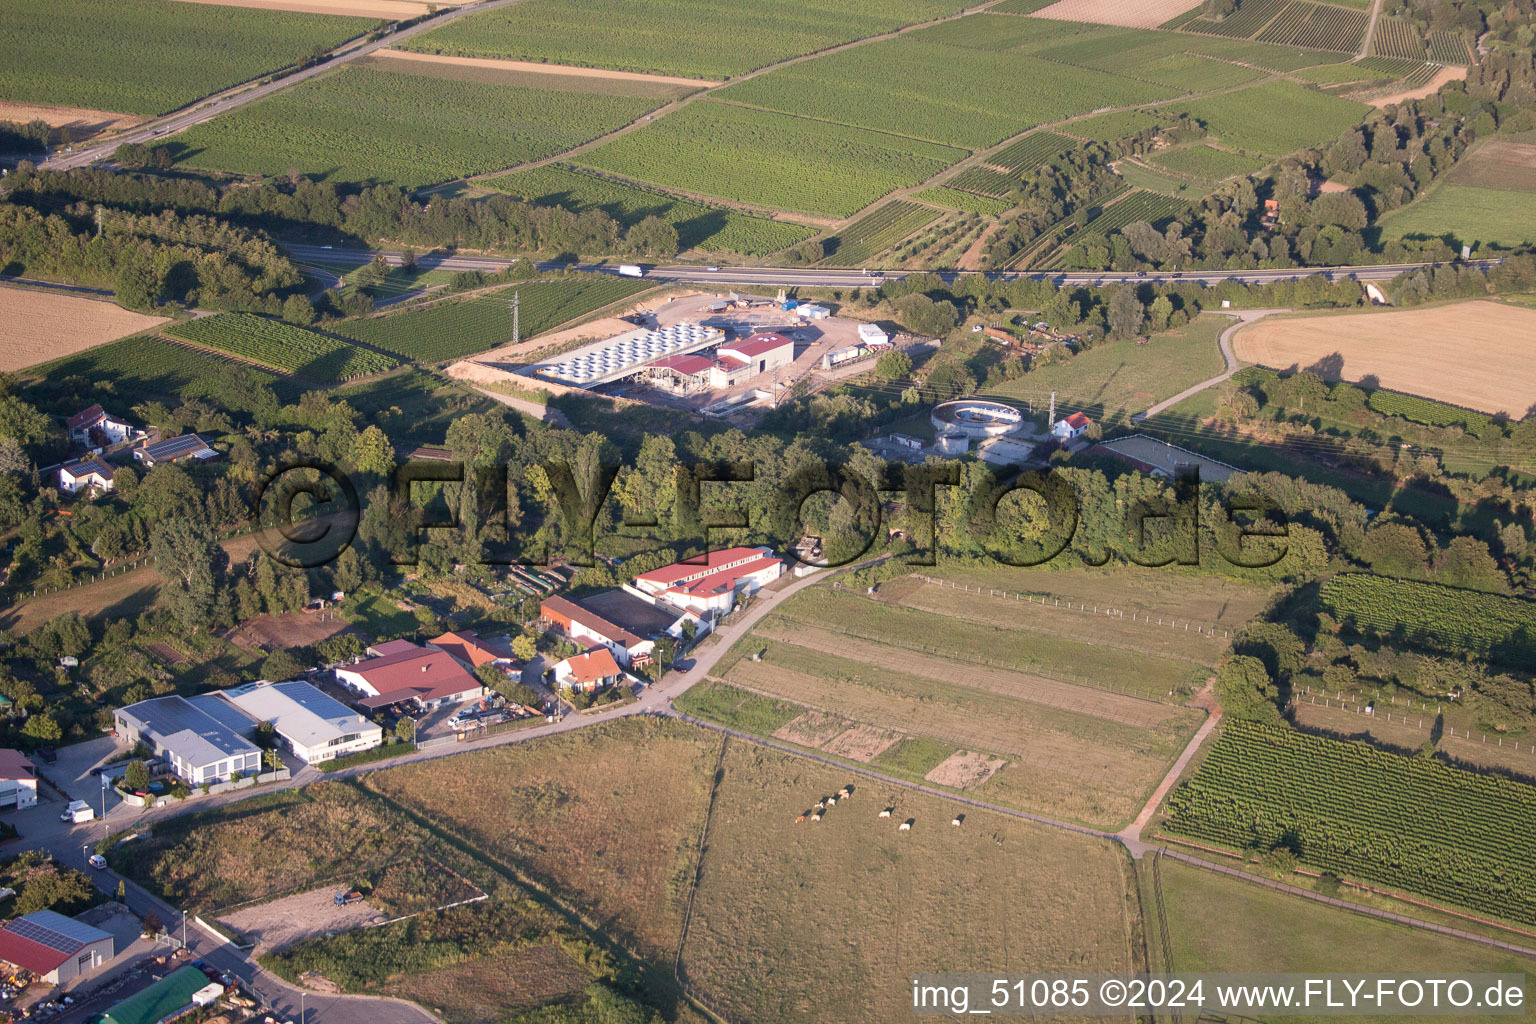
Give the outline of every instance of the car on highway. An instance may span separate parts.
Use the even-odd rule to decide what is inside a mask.
[[[706,271],[709,272],[719,272],[721,268],[718,266],[712,266],[707,266]]]
[[[107,868],[107,861],[105,857],[98,853],[90,856],[88,860],[89,865],[94,869],[101,870]]]

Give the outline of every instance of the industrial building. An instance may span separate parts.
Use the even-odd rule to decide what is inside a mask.
[[[378,746],[382,741],[382,728],[306,682],[294,682],[260,683],[209,696],[225,697],[252,720],[252,728],[261,723],[270,722],[276,734],[294,755],[309,764],[320,763]]]
[[[733,387],[764,373],[788,366],[794,362],[794,341],[778,333],[758,333],[739,341],[720,345],[712,357],[697,353],[670,355],[654,361],[642,368],[646,376],[664,389],[684,394],[706,390],[722,390]]]
[[[633,580],[634,587],[643,594],[702,615],[727,613],[734,607],[737,596],[750,594],[783,575],[783,561],[772,556],[772,549],[765,547],[736,547],[712,552],[696,561],[685,561],[637,575]]]
[[[654,330],[640,329],[582,347],[550,361],[532,366],[530,371],[537,376],[578,388],[588,389],[633,375],[646,365],[669,356],[685,355],[720,345],[726,338],[721,330],[688,322]]]
[[[49,910],[41,910],[13,919],[0,927],[0,960],[30,972],[51,984],[58,984],[86,974],[114,957],[114,940],[110,933]]]
[[[890,347],[892,343],[889,334],[876,324],[870,323],[859,324],[858,333],[861,343],[868,348],[875,349]]]
[[[366,708],[375,709],[397,704],[409,705],[421,710],[428,710],[448,704],[462,703],[482,697],[484,687],[447,652],[398,641],[387,646],[390,653],[335,670],[336,680],[362,697],[359,703]]]
[[[261,771],[261,751],[242,735],[246,723],[242,715],[215,693],[191,699],[175,696],[154,698],[116,710],[114,714],[115,735],[131,744],[143,741],[158,758],[165,760],[177,775],[192,786],[227,781],[237,773],[248,775]]]

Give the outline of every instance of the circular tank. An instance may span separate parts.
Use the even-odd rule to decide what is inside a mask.
[[[969,439],[976,440],[1016,433],[1023,424],[1023,416],[1018,410],[1002,403],[975,399],[961,399],[940,404],[931,411],[931,422],[938,435],[957,432]]]

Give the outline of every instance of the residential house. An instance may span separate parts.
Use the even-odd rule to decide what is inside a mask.
[[[408,649],[401,649],[395,643],[391,653],[336,669],[337,680],[358,694],[362,707],[374,709],[402,703],[424,711],[447,705],[481,699],[485,688],[450,654],[441,650],[410,645]]]
[[[308,764],[320,763],[378,746],[383,739],[382,728],[305,681],[263,682],[231,690],[219,695],[252,719],[253,725],[270,722],[276,734],[293,754]]]
[[[510,654],[490,645],[474,631],[451,631],[427,641],[429,647],[443,651],[451,656],[465,668],[471,671],[483,665],[512,662]]]
[[[579,643],[591,641],[604,646],[626,667],[643,666],[650,663],[655,647],[654,642],[630,631],[576,602],[559,596],[551,596],[544,599],[540,608],[540,619],[547,624],[557,626],[570,638]]]
[[[181,435],[142,446],[133,450],[133,457],[148,468],[160,463],[172,463],[190,459],[200,461],[216,458],[218,453],[208,445],[205,440],[195,433]]]
[[[748,595],[783,575],[783,562],[766,547],[735,547],[708,553],[699,559],[681,562],[637,575],[633,579],[633,586],[642,594],[703,615],[727,614],[734,606],[738,595]]]
[[[144,742],[156,757],[166,760],[174,773],[191,785],[229,781],[235,774],[250,775],[261,771],[261,751],[241,733],[251,724],[217,694],[206,694],[190,699],[175,695],[155,698],[115,710],[114,715],[114,735],[130,744]]]
[[[59,489],[64,493],[74,495],[84,490],[92,494],[113,490],[114,468],[96,457],[67,463],[60,467],[58,474]]]
[[[1052,428],[1052,435],[1062,441],[1074,440],[1086,432],[1091,424],[1091,419],[1081,412],[1074,412],[1068,416],[1056,421]]]
[[[15,749],[0,749],[0,808],[20,810],[34,806],[38,799],[38,783],[34,764],[24,755]]]
[[[614,684],[622,677],[622,673],[611,652],[605,647],[597,647],[592,650],[556,663],[553,670],[557,685],[581,693],[596,693]]]
[[[132,425],[105,412],[100,404],[94,404],[67,419],[66,426],[70,439],[88,448],[95,448],[126,441],[140,433]]]
[[[54,985],[71,980],[101,966],[114,957],[114,939],[110,933],[50,910],[41,910],[12,919],[0,927],[0,960],[25,970]]]

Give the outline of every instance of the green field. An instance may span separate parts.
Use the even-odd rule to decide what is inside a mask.
[[[409,359],[430,362],[454,359],[512,342],[511,300],[515,291],[520,296],[519,325],[524,340],[643,290],[650,286],[620,277],[606,276],[526,283],[469,298],[447,300],[423,309],[348,321],[335,325],[334,332]]]
[[[627,227],[649,216],[658,216],[678,230],[680,248],[730,252],[751,256],[762,255],[799,243],[814,233],[812,229],[799,225],[753,217],[719,207],[707,206],[617,180],[557,165],[548,165],[480,182],[484,185],[541,205],[556,205],[578,212],[599,208]]]
[[[1038,409],[1048,402],[1051,391],[1057,392],[1059,409],[1069,411],[1082,410],[1107,426],[1123,416],[1141,411],[1191,385],[1219,374],[1224,366],[1217,343],[1219,332],[1231,324],[1230,318],[1207,313],[1177,331],[1155,335],[1147,346],[1139,346],[1130,341],[1103,343],[1068,360],[1039,367],[1017,379],[990,390],[990,394],[1015,400],[1032,399]]]
[[[376,20],[157,0],[54,0],[41,4],[27,0],[0,0],[0,99],[149,115],[169,112],[199,98],[301,61],[317,48],[328,49],[373,28]]]
[[[302,388],[298,381],[253,367],[237,364],[222,356],[176,344],[154,336],[137,336],[116,341],[25,370],[25,374],[61,384],[73,378],[91,383],[110,382],[118,395],[132,401],[162,400],[173,406],[192,398],[209,398],[239,406],[235,393],[243,387],[242,381],[266,383],[283,401],[296,401]]]
[[[1081,138],[1094,141],[1114,141],[1132,136],[1150,128],[1166,126],[1173,121],[1172,117],[1154,110],[1130,110],[1102,114],[1073,121],[1059,127],[1059,131]]]
[[[1255,173],[1265,165],[1263,160],[1221,150],[1205,145],[1192,145],[1161,151],[1147,158],[1149,163],[1168,171],[1206,181],[1216,182],[1227,178]]]
[[[1536,242],[1536,204],[1518,192],[1443,182],[1416,201],[1383,217],[1380,223],[1381,240],[1388,241],[1409,237],[1450,237],[1454,245],[1476,244],[1512,247]]]
[[[597,169],[675,189],[769,207],[840,218],[850,216],[887,192],[925,180],[964,156],[961,150],[851,127],[709,101],[697,101],[670,115],[581,155],[579,163]]]
[[[1536,601],[1359,573],[1348,573],[1331,578],[1321,587],[1320,602],[1338,620],[1394,641],[1454,655],[1470,654],[1521,669],[1536,657]]]
[[[1298,149],[1330,141],[1340,133],[1359,123],[1372,108],[1367,105],[1333,97],[1312,88],[1281,80],[1265,82],[1250,88],[1167,108],[1187,113],[1205,122],[1213,135],[1224,144],[1257,154],[1282,155]]]
[[[949,14],[965,5],[959,0],[790,0],[766,6],[746,0],[652,0],[640,5],[619,0],[528,0],[501,10],[474,14],[404,44],[407,49],[465,56],[523,59],[719,80],[788,58]]]
[[[319,383],[335,383],[383,372],[397,364],[389,357],[311,330],[248,313],[224,313],[167,327],[165,333]]]
[[[986,216],[993,216],[1008,209],[1008,202],[946,186],[939,186],[914,193],[913,198],[923,202]]]
[[[1503,778],[1454,768],[1432,758],[1404,756],[1358,742],[1344,742],[1239,720],[1228,722],[1196,774],[1170,795],[1165,831],[1238,849],[1264,851],[1284,847],[1310,867],[1423,895],[1528,925],[1536,922],[1536,867],[1527,850],[1507,839],[1536,829],[1536,788]]]
[[[1174,197],[1185,201],[1180,206],[1199,200],[1212,190],[1211,184],[1203,181],[1194,181],[1126,159],[1116,163],[1116,170],[1127,183],[1137,188],[1166,197]],[[1167,208],[1165,203],[1151,203],[1159,209]]]
[[[822,262],[829,266],[854,266],[863,264],[908,236],[936,220],[941,214],[929,207],[904,201],[895,201],[882,206],[842,229],[825,242],[826,257]]]
[[[1170,98],[1182,90],[1138,81],[1099,70],[1066,66],[1012,53],[959,48],[906,36],[787,66],[720,91],[720,99],[826,121],[852,125],[972,149],[985,148],[1035,126],[1102,107],[1123,106]],[[903,69],[899,76],[888,73],[893,66]]]
[[[394,183],[409,188],[502,168],[563,151],[639,118],[660,101],[621,95],[517,87],[348,66],[187,131],[177,139],[186,147],[180,163],[193,168],[263,175],[281,174],[291,168],[329,180]]]

